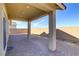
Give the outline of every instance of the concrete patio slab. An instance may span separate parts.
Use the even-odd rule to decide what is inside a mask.
[[[47,37],[43,37],[36,35],[31,35],[29,40],[28,40],[26,35],[24,34],[25,35],[21,34],[23,35],[10,35],[9,42],[8,41],[8,46],[13,46],[13,49],[9,51],[7,51],[6,55],[9,56],[79,56],[79,46],[75,44],[68,42],[60,40],[57,40],[57,50],[53,52],[48,49],[48,38]]]

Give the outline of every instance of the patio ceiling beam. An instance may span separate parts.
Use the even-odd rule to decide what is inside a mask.
[[[47,3],[48,4],[42,3],[37,3],[39,4],[35,3],[33,5],[33,3],[29,5],[33,6],[34,6],[34,7],[39,9],[45,12],[47,12],[42,14],[41,12],[40,14],[35,16],[30,19],[33,20],[34,20],[44,16],[48,15],[48,13],[50,13],[52,11],[57,10],[57,8],[60,9],[66,9],[66,6],[62,3],[55,3],[51,4]]]
[[[62,3],[55,3],[57,4],[59,8],[64,9],[66,9],[66,6]]]
[[[30,3],[32,4],[28,4],[30,5],[43,11],[47,12],[47,13],[54,10],[54,8],[53,8],[48,5],[44,3]],[[54,5],[54,4],[53,3],[53,5]]]

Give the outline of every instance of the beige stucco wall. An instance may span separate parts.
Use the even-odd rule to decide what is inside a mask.
[[[3,46],[4,48],[3,41],[3,34],[4,36],[3,31],[3,17],[5,17],[7,25],[6,23],[6,44],[8,41],[8,36],[9,38],[8,30],[9,32],[8,27],[8,20],[5,8],[4,4],[1,4],[0,2],[0,35],[1,33],[0,38],[0,56],[3,55],[1,56],[5,55],[6,50],[7,46],[6,47],[4,51]]]

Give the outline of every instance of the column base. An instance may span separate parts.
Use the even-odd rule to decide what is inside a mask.
[[[52,51],[56,51],[56,41],[49,40],[49,45],[48,49]],[[56,40],[56,39],[55,38],[55,40]]]

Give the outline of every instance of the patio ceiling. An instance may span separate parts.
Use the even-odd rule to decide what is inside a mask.
[[[5,5],[7,13],[9,20],[13,19],[18,20],[26,20],[24,21],[30,20],[34,20],[38,18],[43,16],[48,15],[48,13],[54,10],[59,9],[65,9],[65,8],[64,4],[57,3],[59,4],[55,3],[6,3]]]

